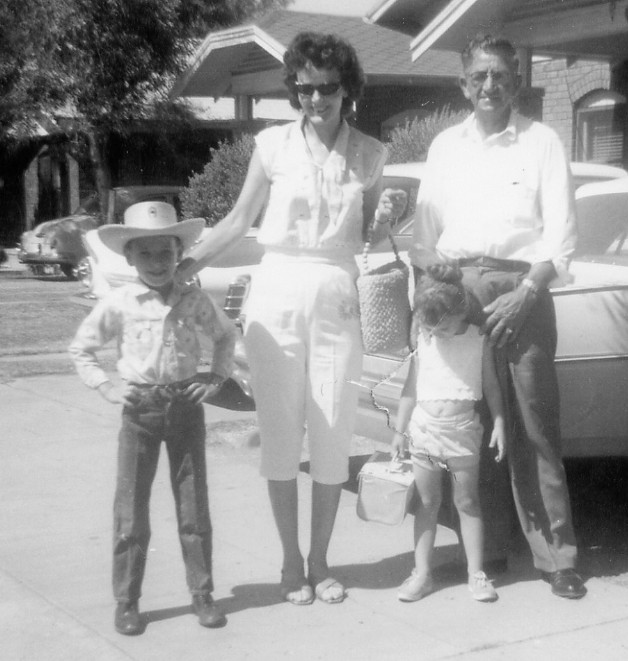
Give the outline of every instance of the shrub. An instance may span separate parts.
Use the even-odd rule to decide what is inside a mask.
[[[388,163],[401,163],[426,160],[428,150],[434,138],[445,129],[461,122],[469,115],[469,110],[452,110],[450,106],[446,106],[422,118],[417,118],[411,121],[407,121],[405,126],[393,129],[390,139],[386,145],[389,151]]]
[[[202,172],[192,176],[189,180],[187,188],[183,190],[181,196],[182,210],[184,218],[199,217],[205,218],[207,225],[211,227],[224,217],[232,208],[242,188],[247,172],[250,159],[255,147],[254,136],[250,134],[244,134],[232,142],[223,141],[215,148],[210,149],[210,160],[205,166]]]

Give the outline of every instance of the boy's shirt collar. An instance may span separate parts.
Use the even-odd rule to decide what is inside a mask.
[[[149,299],[147,298],[158,297],[164,304],[175,305],[188,290],[190,289],[191,285],[185,284],[180,285],[174,280],[168,297],[165,300],[158,291],[148,286],[137,276],[135,280],[128,284],[128,289],[138,300],[142,298]]]

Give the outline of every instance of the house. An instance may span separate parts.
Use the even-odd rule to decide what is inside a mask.
[[[403,125],[405,121],[428,113],[446,104],[462,108],[464,101],[457,88],[459,57],[455,52],[432,50],[419,62],[413,62],[409,56],[411,38],[397,30],[365,22],[362,17],[333,15],[277,10],[263,16],[255,21],[232,28],[209,33],[197,50],[188,69],[175,84],[172,95],[188,97],[233,97],[235,101],[235,115],[241,122],[253,119],[255,102],[259,99],[288,99],[282,76],[282,58],[287,45],[297,33],[308,30],[336,34],[346,39],[355,47],[367,78],[364,96],[357,105],[354,121],[357,127],[371,135],[381,138],[395,125]]]
[[[543,89],[540,112],[544,121],[557,130],[574,159],[628,165],[626,101],[628,94],[628,0],[381,0],[364,18],[371,23],[399,31],[411,37],[408,59],[418,64],[435,49],[460,51],[471,37],[478,32],[498,33],[508,38],[518,47],[525,90]]]

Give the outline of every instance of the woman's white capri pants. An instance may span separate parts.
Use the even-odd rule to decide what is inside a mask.
[[[358,387],[351,383],[360,379],[362,364],[362,347],[356,286],[357,266],[353,260],[339,264],[314,257],[270,252],[265,255],[254,277],[245,309],[245,345],[251,370],[252,383],[261,437],[261,474],[269,480],[290,480],[297,477],[306,428],[310,453],[310,473],[313,480],[323,484],[339,484],[348,480],[348,460],[357,407]]]

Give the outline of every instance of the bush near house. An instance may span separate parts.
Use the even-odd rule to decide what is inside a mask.
[[[471,113],[467,110],[452,110],[448,105],[422,118],[416,118],[404,126],[393,129],[390,139],[386,144],[389,151],[388,163],[402,163],[426,160],[428,150],[434,138],[445,129],[461,122]]]
[[[225,216],[232,208],[242,188],[248,168],[249,162],[255,146],[254,136],[250,134],[244,134],[232,142],[224,141],[219,143],[218,147],[210,149],[210,160],[205,166],[203,171],[189,178],[188,187],[181,193],[181,200],[184,218],[203,217],[209,227],[213,226]]]

